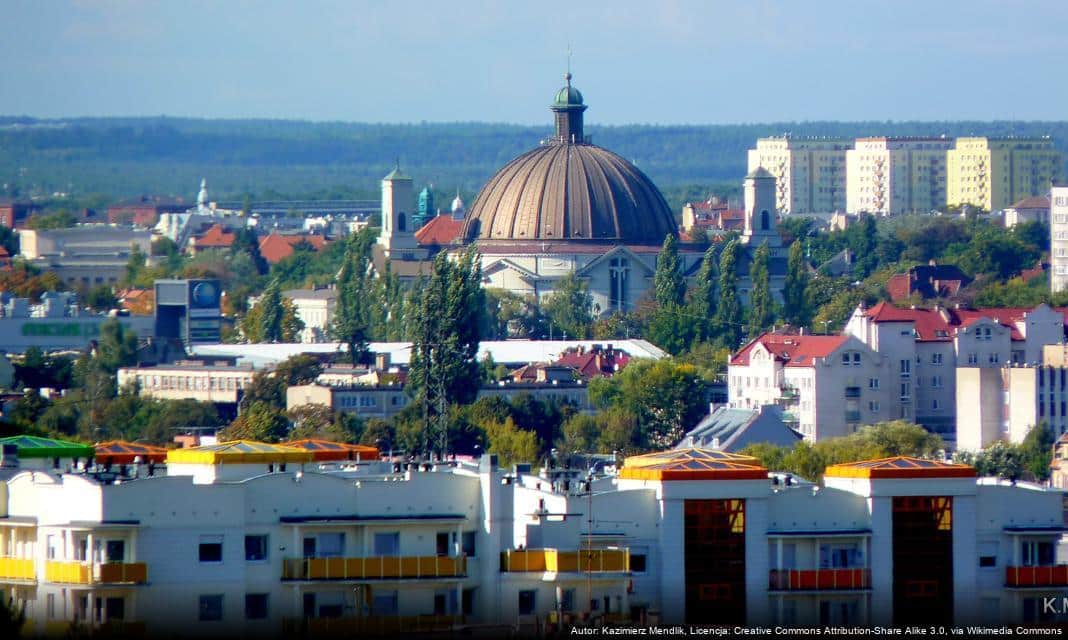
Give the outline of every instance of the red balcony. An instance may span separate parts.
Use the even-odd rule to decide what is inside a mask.
[[[1006,568],[1006,586],[1013,587],[1035,587],[1068,586],[1068,565],[1048,565],[1044,566],[1024,566],[1018,567],[1010,566]]]
[[[847,590],[866,589],[870,588],[870,569],[860,568],[850,569],[781,570],[771,570],[769,576],[769,590],[802,591],[835,590]]]

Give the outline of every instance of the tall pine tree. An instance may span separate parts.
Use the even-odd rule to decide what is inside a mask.
[[[673,306],[681,306],[684,301],[686,286],[683,277],[677,247],[677,242],[674,234],[668,234],[665,239],[660,254],[658,255],[654,279],[655,299],[659,308],[669,308]]]
[[[808,295],[809,271],[801,241],[796,239],[790,248],[783,292],[784,305],[783,314],[785,321],[796,327],[806,327],[811,321],[811,310],[808,304]]]
[[[710,245],[704,254],[701,266],[696,276],[688,308],[688,314],[698,322],[697,340],[704,342],[713,338],[715,334],[715,319],[718,303],[718,259],[716,253],[715,245]]]
[[[722,346],[732,351],[739,346],[742,336],[741,328],[743,317],[743,312],[737,289],[738,275],[738,264],[741,248],[737,240],[732,240],[723,250],[719,265],[719,281],[718,292],[719,296],[715,322],[720,341]]]
[[[775,303],[770,290],[770,250],[765,242],[754,252],[749,271],[750,279],[752,284],[748,316],[749,336],[754,337],[759,335],[770,326],[774,319],[774,309]]]
[[[334,320],[331,329],[333,336],[347,346],[350,362],[355,365],[367,363],[370,356],[368,345],[370,337],[372,312],[375,307],[375,302],[372,298],[370,277],[368,271],[370,255],[370,246],[367,234],[357,234],[349,239],[341,270],[338,275],[337,284],[338,293]]]

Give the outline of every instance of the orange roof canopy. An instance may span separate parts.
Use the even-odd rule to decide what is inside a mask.
[[[304,439],[282,443],[288,446],[303,449],[312,453],[314,461],[369,460],[377,460],[380,456],[379,450],[375,447],[336,442],[316,439]]]
[[[904,456],[897,456],[888,458],[866,461],[838,464],[830,466],[824,472],[824,477],[880,479],[941,478],[973,478],[977,476],[976,470],[971,466]]]
[[[109,464],[132,464],[138,456],[142,462],[148,462],[161,463],[165,461],[167,454],[167,450],[163,448],[140,443],[121,441],[109,441],[96,444],[94,458],[98,463]]]
[[[626,479],[664,481],[699,480],[767,480],[769,471],[760,464],[758,460],[750,456],[729,453],[717,450],[691,448],[646,454],[627,458],[618,477]]]

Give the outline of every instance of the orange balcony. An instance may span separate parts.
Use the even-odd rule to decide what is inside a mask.
[[[36,577],[35,573],[34,560],[30,559],[5,557],[0,557],[0,580],[34,581]]]
[[[47,561],[45,568],[46,581],[56,583],[81,584],[142,584],[147,582],[147,565],[143,563],[98,563],[93,565],[83,562],[77,562]]]
[[[825,569],[803,570],[771,570],[769,576],[769,590],[804,591],[833,590],[845,590],[866,589],[870,588],[870,569],[858,568],[854,569]]]
[[[1035,587],[1068,586],[1068,565],[1049,565],[1045,566],[1024,566],[1018,567],[1010,566],[1006,568],[1006,586],[1013,587]]]
[[[466,576],[466,557],[425,556],[413,557],[395,557],[374,556],[358,558],[321,558],[285,559],[283,567],[283,580],[356,580],[379,579],[405,579],[459,577]]]
[[[551,549],[534,549],[532,550],[509,550],[501,553],[501,572],[563,572],[586,573],[629,572],[629,549],[601,549],[566,551]]]

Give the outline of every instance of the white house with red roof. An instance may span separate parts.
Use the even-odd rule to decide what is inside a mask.
[[[847,435],[863,425],[892,419],[892,377],[891,360],[875,351],[856,337],[848,335],[789,335],[768,332],[752,340],[731,358],[728,369],[728,405],[737,408],[756,408],[770,404],[781,405],[786,411],[783,417],[809,441]]]
[[[858,307],[845,327],[844,333],[856,337],[891,360],[896,380],[898,412],[892,417],[912,420],[952,441],[955,437],[957,368],[999,368],[1009,365],[1042,362],[1042,345],[1059,343],[1064,340],[1065,314],[1044,304],[1033,308],[964,309],[937,306],[933,308],[898,308],[884,302],[870,308]]]

